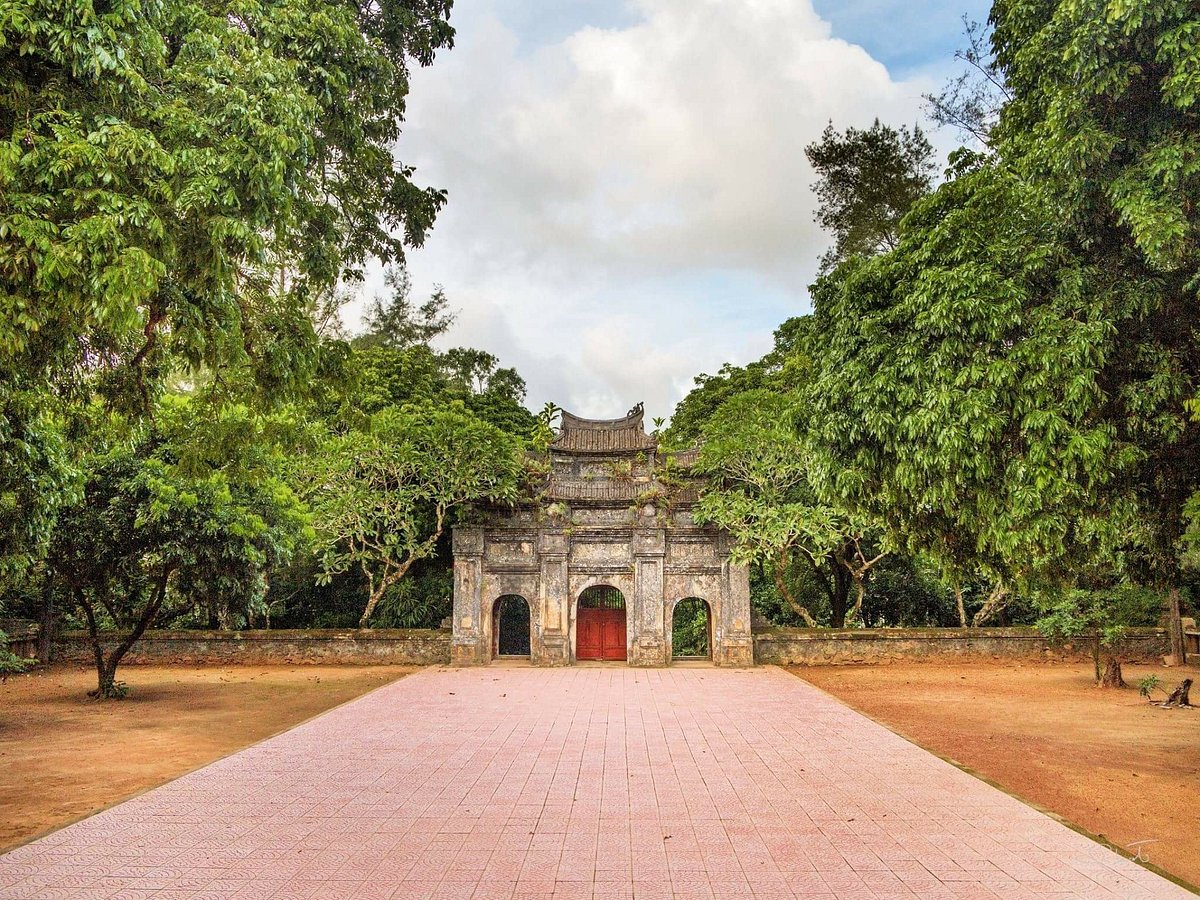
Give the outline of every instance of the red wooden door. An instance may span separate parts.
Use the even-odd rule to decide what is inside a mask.
[[[626,646],[626,618],[624,609],[606,609],[582,608],[578,610],[576,656],[580,660],[623,660],[627,659]]]
[[[577,625],[577,659],[584,660],[603,659],[603,648],[602,623],[599,617],[594,614],[600,610],[580,609]]]

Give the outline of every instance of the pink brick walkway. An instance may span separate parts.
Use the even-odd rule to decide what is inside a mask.
[[[0,897],[7,898],[491,898],[992,898],[996,897],[1181,898],[1194,896],[914,746],[790,675],[773,668],[738,671],[695,668],[637,670],[616,666],[557,669],[430,670],[405,678],[282,735],[0,857]]]

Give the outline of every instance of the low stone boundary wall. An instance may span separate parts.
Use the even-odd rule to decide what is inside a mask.
[[[37,659],[37,643],[39,628],[35,621],[24,619],[0,619],[0,632],[5,633],[7,650],[22,659]]]
[[[395,665],[448,664],[450,656],[450,631],[411,629],[326,629],[290,630],[205,631],[150,631],[136,643],[122,663],[294,664]],[[92,664],[93,656],[86,634],[67,632],[55,644],[55,660]]]
[[[421,665],[444,665],[450,662],[450,631],[409,629],[312,629],[308,630],[195,631],[151,631],[137,642],[125,659],[126,663]],[[772,628],[754,633],[755,661],[760,664],[797,665],[843,665],[942,660],[953,658],[1078,659],[1090,657],[1091,645],[1086,641],[1065,645],[1053,645],[1034,628],[922,629],[843,629]],[[1130,661],[1157,661],[1168,652],[1166,633],[1161,628],[1130,629],[1125,641],[1124,657]],[[55,660],[92,664],[91,650],[84,632],[64,633],[55,644]]]
[[[770,628],[754,634],[756,663],[762,664],[795,665],[843,665],[922,661],[935,662],[952,658],[1071,659],[1090,657],[1092,645],[1087,641],[1055,646],[1034,628],[983,628],[963,629],[941,628],[915,629],[889,628],[849,630],[790,628]],[[1166,631],[1154,628],[1139,628],[1128,631],[1124,644],[1124,657],[1130,661],[1158,661],[1167,651]]]

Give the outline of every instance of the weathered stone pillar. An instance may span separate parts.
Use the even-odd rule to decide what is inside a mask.
[[[538,552],[539,564],[539,585],[537,602],[540,608],[540,634],[535,635],[535,643],[531,650],[531,660],[535,665],[558,666],[570,664],[569,615],[570,603],[568,571],[569,539],[561,528],[545,528],[539,534]]]
[[[633,533],[634,579],[634,600],[628,621],[630,634],[628,663],[632,666],[662,666],[669,662],[669,647],[665,637],[664,564],[666,548],[666,532],[662,527],[638,527]]]
[[[731,540],[727,533],[721,533],[719,546],[722,560],[720,618],[714,629],[713,661],[716,665],[729,666],[750,666],[754,665],[748,568],[730,563],[729,557]]]
[[[452,539],[454,561],[453,620],[452,624],[451,663],[457,666],[483,665],[489,663],[491,655],[484,628],[484,614],[482,592],[482,564],[484,545],[484,532],[480,527],[454,527]]]

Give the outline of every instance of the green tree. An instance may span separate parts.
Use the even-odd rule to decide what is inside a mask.
[[[136,427],[132,438],[86,458],[86,480],[80,501],[62,509],[48,559],[54,574],[86,620],[98,677],[97,698],[123,697],[125,689],[115,678],[121,660],[147,628],[166,625],[214,601],[246,617],[265,594],[267,573],[291,556],[308,531],[303,509],[277,473],[279,456],[269,443],[246,440],[263,429],[262,421],[245,410],[223,410],[219,419],[184,401],[173,401],[161,410],[154,425]]]
[[[821,502],[812,487],[811,458],[801,437],[806,433],[805,412],[796,397],[760,390],[741,393],[722,404],[706,425],[695,471],[708,479],[694,514],[698,522],[711,522],[729,531],[734,541],[732,559],[740,564],[771,566],[778,594],[809,627],[819,624],[811,611],[798,601],[786,577],[793,560],[798,558],[811,568],[829,597],[832,626],[841,628],[847,621],[860,622],[868,572],[886,554],[869,548],[870,527],[864,519],[845,516],[839,509]],[[853,589],[853,606],[848,600]]]
[[[991,133],[997,122],[1004,103],[1011,98],[1004,74],[997,63],[991,44],[991,31],[987,26],[963,16],[966,46],[955,52],[955,58],[966,65],[958,75],[952,78],[940,93],[923,95],[929,115],[940,126],[954,127],[959,133],[960,138],[968,138],[985,148],[991,145]]]
[[[337,419],[357,428],[364,414],[370,415],[389,407],[460,402],[479,418],[513,435],[526,436],[534,424],[534,417],[524,406],[526,384],[514,368],[495,368],[495,358],[490,355],[491,367],[483,376],[482,391],[475,392],[475,385],[461,381],[447,363],[445,356],[422,342],[403,349],[380,346],[354,349],[344,364],[342,381],[319,406],[319,415],[330,420]]]
[[[993,10],[995,55],[1013,94],[996,129],[999,150],[1049,202],[1064,224],[1062,239],[1086,265],[1091,313],[1111,331],[1100,380],[1107,402],[1100,413],[1120,444],[1138,458],[1121,476],[1121,496],[1135,500],[1147,533],[1124,562],[1136,580],[1156,586],[1169,596],[1173,656],[1183,659],[1184,647],[1180,628],[1182,508],[1197,487],[1200,428],[1187,412],[1200,380],[1200,312],[1196,291],[1200,273],[1200,165],[1195,148],[1200,132],[1200,89],[1198,83],[1200,11],[1184,0],[1044,4],[1030,0],[1006,0]]]
[[[353,412],[373,414],[389,407],[400,407],[407,404],[424,405],[449,398],[450,387],[437,352],[423,343],[405,349],[379,348],[354,350],[347,365],[350,374],[340,396],[343,415]]]
[[[391,290],[391,296],[387,301],[377,295],[371,302],[365,316],[365,332],[354,339],[354,346],[362,348],[384,348],[394,350],[405,350],[421,345],[428,345],[430,341],[446,332],[454,322],[455,315],[447,310],[448,300],[441,288],[436,287],[428,300],[418,306],[411,299],[411,278],[404,267],[392,267],[385,272],[385,282]]]
[[[536,425],[535,417],[524,405],[527,390],[525,381],[514,368],[497,368],[489,376],[484,390],[480,393],[471,395],[467,400],[468,407],[477,417],[513,435],[528,437]]]
[[[70,453],[62,425],[51,412],[54,400],[44,391],[20,388],[20,382],[8,383],[0,381],[0,597],[20,583],[43,556],[53,531],[59,509],[78,497],[79,474]]]
[[[871,261],[851,261],[817,284],[817,311],[829,340],[814,409],[825,445],[822,484],[833,497],[880,514],[894,537],[933,552],[956,568],[974,564],[1005,582],[1016,579],[1058,590],[1112,570],[1159,589],[1180,606],[1183,507],[1197,486],[1200,431],[1186,413],[1200,374],[1195,286],[1200,275],[1195,198],[1200,187],[1200,168],[1194,163],[1197,122],[1195,7],[1185,3],[1064,3],[1014,1],[994,7],[996,62],[1013,97],[991,135],[991,159],[959,155],[956,177],[905,217],[896,250]]]
[[[1153,625],[1162,606],[1162,596],[1151,590],[1125,582],[1118,582],[1105,586],[1073,587],[1049,591],[1039,596],[1038,603],[1042,613],[1038,628],[1051,639],[1060,642],[1083,639],[1091,642],[1095,680],[1104,687],[1124,687],[1122,660],[1126,633],[1130,627]]]
[[[428,0],[364,5],[334,0],[294,0],[257,6],[172,0],[160,3],[20,0],[0,10],[0,322],[0,377],[19,372],[40,383],[106,369],[129,370],[121,377],[137,385],[143,410],[172,362],[250,368],[293,385],[303,382],[313,343],[307,298],[355,272],[366,258],[399,259],[404,243],[419,245],[445,195],[415,186],[393,157],[413,63],[425,65],[452,40],[448,0]]]
[[[817,314],[826,338],[821,374],[812,396],[818,485],[822,493],[883,522],[894,540],[910,552],[931,552],[952,580],[960,583],[983,572],[999,583],[1030,575],[1040,566],[1084,556],[1091,539],[1105,523],[1135,523],[1111,503],[1105,471],[1124,462],[1108,426],[1093,415],[1102,395],[1098,383],[1098,340],[1107,334],[1104,324],[1077,314],[1082,302],[1077,266],[1053,241],[1055,222],[1010,173],[985,165],[950,182],[908,214],[897,250],[879,257],[848,262],[816,285]]]
[[[359,623],[364,628],[389,588],[405,576],[416,561],[432,557],[452,515],[471,502],[514,502],[517,496],[521,464],[521,445],[515,438],[482,421],[460,407],[446,406],[430,408],[385,409],[371,417],[366,429],[331,435],[298,463],[297,485],[312,507],[325,580],[354,566],[361,570],[367,582],[367,598]]]
[[[866,130],[849,127],[841,134],[829,123],[820,140],[807,145],[805,152],[818,180],[814,186],[820,204],[813,218],[834,236],[835,244],[821,259],[821,270],[828,273],[840,262],[856,255],[870,256],[895,247],[899,222],[915,201],[930,191],[934,166],[934,150],[919,127],[893,129],[877,120]]]

